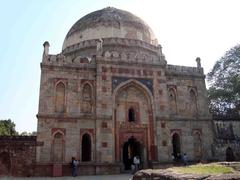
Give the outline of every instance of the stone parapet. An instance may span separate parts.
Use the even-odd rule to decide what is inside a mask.
[[[179,75],[186,76],[192,76],[205,77],[204,75],[203,68],[191,67],[182,66],[172,65],[167,65],[166,68],[166,75],[170,75],[175,76]]]
[[[67,57],[62,54],[57,54],[59,55],[48,55],[48,57],[44,58],[42,62],[41,66],[45,65],[62,66],[74,67],[89,68],[95,68],[95,64],[93,62],[92,64],[92,59],[88,57],[83,57],[79,56],[75,58]]]
[[[56,114],[38,114],[37,117],[38,118],[56,119],[61,120],[59,121],[64,120],[75,120],[88,119],[88,120],[92,119],[92,120],[96,119],[96,116],[91,114],[77,115],[77,116],[66,114],[60,114],[54,113]]]

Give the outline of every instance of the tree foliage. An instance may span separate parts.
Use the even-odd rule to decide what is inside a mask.
[[[9,120],[0,120],[0,135],[12,135],[10,136],[15,135],[17,135],[17,133],[15,129],[15,124],[12,120],[11,122],[11,119],[7,119]]]
[[[20,133],[20,136],[36,136],[37,134],[37,132],[36,131],[30,132],[28,132],[24,131]]]
[[[208,91],[208,94],[210,102],[210,107],[211,111],[213,111],[218,114],[226,114],[234,112],[236,109],[240,104],[240,45],[237,45],[226,52],[226,54],[217,61],[214,66],[211,72],[207,74],[207,79],[210,85],[210,87]]]

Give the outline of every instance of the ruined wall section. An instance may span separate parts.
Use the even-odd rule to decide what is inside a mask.
[[[214,152],[214,158],[218,160],[224,161],[228,161],[232,159],[232,160],[237,161],[235,160],[240,160],[240,155],[239,151],[240,145],[240,135],[239,131],[240,127],[240,115],[234,114],[232,115],[221,115],[217,115],[213,116],[214,122],[213,120],[214,124],[215,140],[213,148]],[[232,152],[232,156],[229,160],[228,154],[229,150],[231,154]]]
[[[36,136],[0,136],[0,145],[1,143],[0,150],[0,176],[7,176],[5,175],[12,176],[33,176],[34,174],[34,169],[36,154],[36,148],[37,144],[36,140]]]

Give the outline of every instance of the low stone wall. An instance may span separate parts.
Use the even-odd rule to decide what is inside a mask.
[[[231,149],[232,153],[232,157],[231,161],[239,161],[240,159],[240,153],[239,148],[240,150],[240,146],[239,142],[227,142],[223,143],[216,143],[214,147],[214,152],[215,158],[219,161],[228,161],[227,152],[228,149]]]
[[[34,173],[34,168],[36,153],[36,136],[0,136],[0,176],[4,175],[21,176],[32,176]]]
[[[213,157],[219,161],[226,161],[224,160],[231,161],[239,161],[240,159],[240,150],[239,152],[240,146],[240,133],[239,129],[240,125],[240,115],[236,114],[232,114],[230,115],[213,115],[213,122],[214,126],[215,138],[213,148]]]
[[[37,145],[36,136],[0,136],[0,176],[21,176],[25,177],[34,176],[46,176],[50,177],[54,175],[54,167],[53,163],[36,163],[36,147]],[[78,175],[83,175],[104,174],[120,174],[121,165],[114,163],[97,163],[91,162],[89,163],[80,163],[78,170]],[[60,169],[58,173],[62,176],[71,176],[71,167],[69,162],[64,164],[60,164]]]

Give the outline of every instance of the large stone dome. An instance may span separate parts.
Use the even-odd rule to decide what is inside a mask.
[[[93,12],[83,17],[76,22],[71,28],[67,34],[64,41],[63,46],[63,50],[68,47],[86,40],[94,39],[107,38],[115,37],[120,38],[134,39],[141,40],[150,44],[154,45],[158,44],[156,37],[151,29],[143,20],[129,12],[111,7],[106,8]]]

